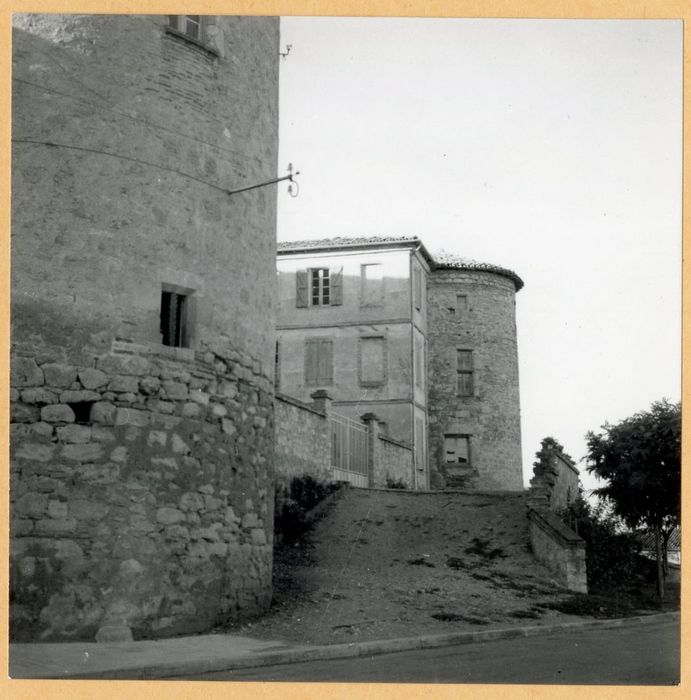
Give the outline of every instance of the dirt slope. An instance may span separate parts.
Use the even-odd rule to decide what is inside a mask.
[[[476,629],[513,624],[536,624],[575,619],[538,606],[565,594],[529,553],[524,495],[474,494],[456,492],[424,493],[351,489],[326,509],[326,514],[304,541],[290,548],[278,548],[275,563],[275,603],[267,617],[233,629],[251,635],[309,643],[331,643]]]

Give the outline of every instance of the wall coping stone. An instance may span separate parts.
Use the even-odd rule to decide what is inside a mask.
[[[569,547],[579,547],[585,545],[585,541],[570,528],[558,517],[550,511],[546,510],[537,510],[533,508],[529,508],[528,513],[528,518],[544,531],[562,544]]]
[[[411,451],[413,450],[412,446],[407,442],[396,439],[388,435],[384,434],[377,435],[380,440],[381,440],[395,445]]]
[[[319,411],[312,406],[301,401],[300,400],[285,394],[279,393],[277,392],[275,395],[275,399],[279,400],[285,403],[292,405],[296,407],[310,412],[314,414],[323,418],[326,418],[326,414]]]

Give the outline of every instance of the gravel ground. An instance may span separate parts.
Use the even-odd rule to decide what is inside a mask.
[[[483,629],[498,626],[546,624],[581,619],[539,606],[569,595],[552,578],[548,571],[534,560],[528,548],[528,533],[524,495],[474,494],[455,492],[424,493],[351,489],[327,506],[325,515],[307,536],[295,545],[276,549],[274,568],[274,605],[265,617],[225,630],[257,637],[310,644],[326,644]]]

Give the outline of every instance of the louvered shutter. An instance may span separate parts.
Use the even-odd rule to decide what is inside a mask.
[[[319,360],[318,383],[331,384],[333,377],[333,363],[332,340],[321,340],[319,348]]]
[[[343,268],[341,267],[331,271],[331,305],[342,305],[343,293],[342,285],[343,273],[342,275]]]
[[[319,347],[318,342],[312,341],[307,341],[305,351],[305,385],[316,385],[318,378],[318,351]]]
[[[308,297],[309,279],[308,270],[298,270],[296,273],[296,307],[308,307]]]

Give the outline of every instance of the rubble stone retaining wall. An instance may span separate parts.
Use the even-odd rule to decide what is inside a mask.
[[[562,511],[576,499],[579,493],[579,472],[571,458],[563,452],[563,447],[552,438],[546,438],[542,441],[541,449],[537,454],[537,459],[534,465],[534,474],[530,482],[529,501],[533,506],[543,505],[551,511]]]
[[[585,542],[552,513],[548,511],[544,512],[529,510],[528,515],[531,547],[536,558],[550,569],[558,583],[571,590],[583,593],[587,593]]]
[[[286,481],[298,476],[308,475],[318,480],[332,480],[331,461],[331,438],[327,416],[313,407],[286,395],[277,394],[275,404],[275,422],[276,426],[275,459],[277,477]]]
[[[90,366],[51,362],[44,358],[16,356],[12,365],[11,414],[11,624],[20,639],[91,638],[100,627],[131,627],[136,637],[209,629],[214,622],[264,610],[271,598],[272,521],[273,493],[269,491],[273,432],[271,383],[253,371],[254,360],[237,352],[223,353],[116,343],[113,352],[98,357]]]

